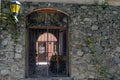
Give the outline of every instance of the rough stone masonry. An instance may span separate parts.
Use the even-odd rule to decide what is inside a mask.
[[[12,35],[9,30],[1,30],[0,33],[0,80],[40,80],[42,79],[35,79],[25,78],[25,66],[26,68],[25,61],[25,50],[25,44],[26,34],[25,30],[26,24],[25,17],[28,13],[33,11],[35,9],[44,8],[48,7],[49,8],[55,8],[63,11],[69,14],[70,18],[69,27],[69,46],[70,64],[69,66],[71,71],[70,75],[70,79],[75,80],[87,80],[90,78],[104,78],[103,76],[99,75],[99,71],[94,63],[93,57],[90,53],[90,49],[88,44],[87,41],[87,37],[89,36],[91,37],[95,47],[94,48],[97,54],[100,54],[99,58],[98,58],[101,63],[105,66],[107,71],[111,73],[112,75],[107,77],[115,77],[116,80],[120,80],[120,6],[109,6],[104,9],[102,5],[101,6],[97,5],[87,5],[77,4],[57,3],[53,3],[45,2],[47,3],[37,2],[26,2],[22,3],[22,9],[20,13],[20,15],[22,15],[19,26],[20,26],[20,35],[17,43],[14,43],[14,42],[11,38]],[[70,80],[66,78],[57,77],[59,78],[46,78],[42,80],[46,80]],[[3,23],[1,26],[5,26]]]

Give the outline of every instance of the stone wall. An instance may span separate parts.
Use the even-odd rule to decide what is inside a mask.
[[[63,3],[69,3],[82,4],[97,4],[95,3],[101,4],[106,1],[111,5],[117,6],[120,5],[120,0],[33,0],[35,1],[31,0],[20,0],[18,1],[25,2],[31,2],[29,1],[36,2],[50,2]]]
[[[105,6],[91,5],[84,5],[74,4],[56,3],[52,3],[46,2],[48,3],[34,2],[25,2],[23,3],[22,4],[22,8],[20,12],[20,15],[22,15],[19,26],[21,27],[20,29],[20,33],[19,38],[17,43],[14,42],[11,38],[12,35],[10,30],[1,30],[0,33],[0,79],[3,80],[48,80],[47,78],[43,79],[25,79],[25,36],[25,17],[28,13],[34,11],[32,10],[46,7],[59,9],[63,11],[68,13],[70,15],[69,28],[69,43],[70,63],[70,69],[71,73],[70,74],[70,78],[73,80],[88,80],[88,78],[104,78],[104,76],[100,75],[99,72],[103,71],[103,75],[104,74],[108,74],[106,72],[108,72],[112,74],[106,77],[115,77],[120,78],[120,27],[120,7],[118,6],[109,6],[105,8],[103,7]],[[99,68],[102,66],[98,64],[94,64],[95,59],[90,52],[90,48],[87,41],[88,40],[88,36],[90,36],[92,40],[94,47],[95,52],[100,56],[97,57],[101,65],[105,68],[105,72],[104,70]],[[60,78],[56,79],[58,78],[49,78],[49,80],[69,80],[70,79],[64,78]],[[1,25],[0,26],[5,26],[3,25],[5,24]]]
[[[14,30],[10,29],[10,30],[8,29],[0,30],[0,80],[17,80],[24,77],[25,75],[25,40],[24,42],[25,38],[25,30],[24,28],[20,31],[23,33],[20,33],[19,39],[16,41],[18,41],[17,43],[13,40],[12,36],[15,35]],[[6,25],[0,25],[0,27],[4,26]],[[7,26],[5,27],[9,27],[11,26]]]

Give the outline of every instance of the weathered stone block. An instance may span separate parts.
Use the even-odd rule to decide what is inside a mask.
[[[95,51],[100,54],[103,53],[104,50],[103,49],[100,45],[95,45]]]
[[[21,53],[22,51],[22,45],[18,45],[20,44],[16,45],[15,50],[16,48],[16,52]]]
[[[1,71],[1,75],[5,76],[10,74],[10,71],[6,69],[2,70]]]
[[[120,58],[114,58],[113,61],[118,64],[120,63]]]
[[[83,56],[84,53],[80,50],[78,50],[77,53],[78,56]]]
[[[93,21],[89,18],[84,18],[83,22],[84,21],[86,22],[90,22]]]
[[[99,26],[95,25],[94,24],[91,28],[91,30],[94,30],[92,31],[97,30],[98,30]]]
[[[21,59],[23,57],[21,56],[23,55],[19,54],[16,53],[15,55],[15,59]]]
[[[116,51],[119,52],[120,52],[120,47],[116,47]]]

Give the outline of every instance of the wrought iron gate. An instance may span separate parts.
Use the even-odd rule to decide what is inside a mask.
[[[68,76],[69,74],[69,66],[68,68],[69,60],[68,54],[67,33],[67,27],[68,19],[66,15],[58,11],[51,9],[46,8],[44,9],[43,9],[36,11],[32,13],[27,16],[28,38],[29,41],[28,46],[28,76],[31,77],[39,77],[56,76]]]

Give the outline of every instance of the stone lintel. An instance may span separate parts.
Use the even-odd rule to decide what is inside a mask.
[[[82,4],[95,4],[96,3],[101,4],[106,0],[19,0],[22,2],[50,2],[63,3],[69,3]],[[109,4],[115,6],[120,6],[120,0],[108,0]]]

